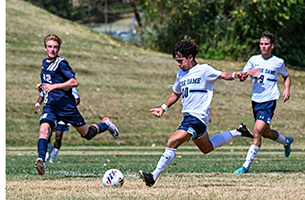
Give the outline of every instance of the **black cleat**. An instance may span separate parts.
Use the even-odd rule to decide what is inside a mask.
[[[143,172],[145,171],[140,170],[139,173],[140,178],[144,181],[142,182],[145,182],[146,185],[150,187],[154,185],[155,181],[153,179],[153,175],[149,173]]]
[[[245,137],[254,138],[254,136],[252,132],[245,126],[247,125],[245,125],[242,123],[241,123],[236,130],[240,132],[244,138]]]

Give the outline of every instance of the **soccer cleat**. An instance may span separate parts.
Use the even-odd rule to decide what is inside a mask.
[[[254,138],[254,136],[252,132],[245,126],[247,125],[245,125],[242,123],[241,123],[236,130],[240,132],[244,138],[245,137]]]
[[[249,169],[248,169],[243,166],[242,167],[233,172],[233,174],[239,174],[248,173]]]
[[[289,157],[289,156],[291,152],[291,148],[290,147],[292,143],[294,140],[292,137],[287,137],[288,141],[288,143],[285,147],[284,145],[285,151],[285,156],[288,157]]]
[[[35,167],[38,171],[38,175],[44,175],[45,171],[45,166],[46,168],[45,163],[41,158],[37,158],[35,163]]]
[[[103,118],[102,122],[107,124],[108,126],[108,130],[114,138],[118,138],[119,136],[119,131],[117,127],[112,123],[108,117],[104,117],[106,118]]]
[[[143,172],[145,171],[140,170],[139,173],[140,178],[144,181],[142,182],[145,182],[146,185],[150,187],[154,185],[155,181],[153,179],[153,175],[149,173]]]

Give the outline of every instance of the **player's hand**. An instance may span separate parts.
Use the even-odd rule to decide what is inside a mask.
[[[45,92],[47,93],[57,88],[56,87],[54,84],[49,84],[43,83],[44,91]]]
[[[36,87],[40,93],[42,90],[42,83],[40,83],[36,85]]]
[[[249,75],[254,77],[258,77],[261,73],[261,71],[257,68],[246,72],[247,77]]]
[[[284,103],[289,100],[290,96],[289,91],[288,90],[284,90],[283,94],[284,98],[283,101]]]
[[[153,108],[155,109],[150,109],[150,112],[153,112],[151,113],[157,117],[161,117],[163,115],[164,111],[164,109],[162,108]]]
[[[235,78],[241,79],[244,75],[245,77],[246,72],[238,71],[239,72],[235,72]]]
[[[40,107],[38,105],[36,108],[35,106],[34,113],[37,114],[38,114],[39,111],[40,113]]]

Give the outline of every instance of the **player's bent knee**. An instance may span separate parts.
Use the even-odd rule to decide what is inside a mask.
[[[51,137],[52,131],[55,125],[52,121],[45,119],[46,120],[41,120],[40,123],[40,138],[44,138],[47,139],[50,135]]]
[[[88,131],[86,135],[85,136],[81,136],[84,138],[88,140],[90,140],[97,134],[97,130],[94,126],[90,126],[88,129]]]

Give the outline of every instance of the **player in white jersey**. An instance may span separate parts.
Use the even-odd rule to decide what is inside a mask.
[[[159,161],[155,170],[151,173],[147,173],[141,170],[139,172],[140,177],[149,187],[153,186],[158,177],[170,164],[174,159],[177,148],[185,142],[191,140],[192,140],[203,153],[206,154],[227,143],[235,137],[245,136],[248,137],[253,138],[253,134],[243,124],[239,125],[237,129],[214,135],[210,140],[206,129],[207,128],[210,116],[209,113],[210,105],[213,95],[213,88],[217,79],[232,80],[235,78],[241,78],[245,72],[222,72],[215,69],[207,64],[199,64],[195,61],[195,57],[200,49],[193,40],[180,40],[175,46],[173,52],[173,57],[177,62],[180,69],[177,74],[177,78],[175,83],[172,87],[173,91],[165,103],[160,108],[156,108],[149,110],[157,117],[161,117],[165,111],[181,97],[183,107],[182,112],[184,115],[178,130],[171,135],[168,141],[164,152]]]
[[[285,152],[285,156],[288,157],[291,151],[290,146],[293,141],[293,137],[285,137],[276,130],[270,129],[270,125],[276,106],[276,101],[281,96],[277,84],[278,76],[283,76],[285,89],[283,93],[284,98],[282,102],[286,102],[290,96],[290,79],[287,70],[286,71],[284,60],[271,54],[274,47],[275,36],[268,31],[264,31],[260,39],[260,46],[261,54],[253,56],[249,59],[243,70],[245,72],[250,72],[259,69],[259,73],[252,77],[252,85],[253,87],[251,101],[252,99],[252,105],[255,122],[253,131],[254,137],[253,142],[249,149],[245,162],[242,167],[233,172],[236,174],[243,173],[247,173],[261,146],[261,138],[262,136],[273,140],[284,145]],[[240,79],[243,81],[247,79],[247,74]]]

